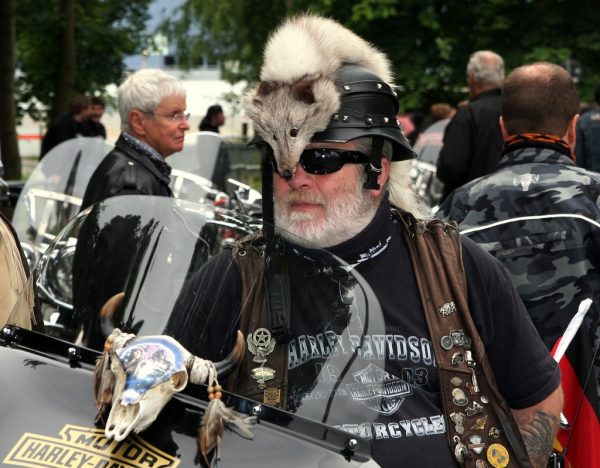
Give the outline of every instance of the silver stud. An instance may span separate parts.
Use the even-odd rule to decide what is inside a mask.
[[[389,121],[389,118],[385,117],[384,118],[383,120],[386,125]]]
[[[355,450],[358,446],[359,444],[358,440],[354,438],[350,438],[345,441],[345,445],[347,449],[351,450]]]
[[[377,83],[377,89],[381,89],[382,88],[382,84],[381,83]]]
[[[332,120],[337,121],[339,120],[339,114],[334,114],[332,118]]]
[[[374,125],[373,124],[373,119],[369,117],[366,119],[366,123],[370,126]]]
[[[344,85],[343,87],[345,91],[349,91],[351,89],[349,85]]]
[[[349,116],[345,115],[342,117],[342,119],[345,123],[346,122],[349,120]]]

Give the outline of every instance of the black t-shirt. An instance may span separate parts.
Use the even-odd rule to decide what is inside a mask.
[[[351,314],[344,316],[343,300],[329,310],[338,310],[336,319],[329,321],[320,318],[317,304],[335,302],[339,278],[329,281],[326,272],[312,270],[311,288],[303,288],[307,275],[296,267],[290,268],[292,291],[299,291],[303,297],[303,306],[292,308],[292,339],[289,345],[288,368],[289,388],[288,409],[294,411],[301,405],[319,404],[330,396],[319,391],[319,380],[337,379],[346,369],[336,368],[335,360],[327,360],[328,355],[358,355],[350,376],[354,383],[336,387],[336,399],[346,399],[351,410],[332,418],[329,422],[346,431],[373,440],[373,457],[381,466],[455,466],[455,460],[447,441],[434,354],[409,254],[402,236],[403,225],[392,218],[388,203],[384,202],[373,221],[356,237],[329,250],[354,266],[370,285],[379,301],[385,323],[376,323],[362,336],[365,324],[344,322],[358,320]],[[560,372],[537,333],[502,267],[494,258],[468,239],[463,239],[463,257],[467,275],[470,309],[484,344],[500,390],[511,408],[522,409],[540,402],[560,384]],[[240,276],[228,252],[213,259],[210,266],[191,280],[192,295],[180,300],[169,329],[190,351],[203,357],[222,358],[230,349],[231,341],[225,342],[222,337],[235,331],[240,307]],[[206,276],[205,271],[214,268],[221,273]],[[316,283],[320,285],[318,291],[311,290]],[[216,295],[220,297],[218,306],[214,304]]]

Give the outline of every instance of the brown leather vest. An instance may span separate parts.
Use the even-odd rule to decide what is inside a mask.
[[[486,355],[485,348],[473,321],[468,306],[466,277],[463,266],[461,245],[457,228],[438,220],[425,222],[417,220],[410,214],[393,209],[393,214],[405,224],[404,236],[410,253],[436,358],[448,442],[457,459],[463,466],[481,468],[491,465],[505,467],[527,467],[531,465],[517,425],[505,400],[498,391],[494,375]],[[264,252],[252,245],[261,237],[260,232],[235,244],[232,254],[241,274],[244,302],[241,315],[240,328],[249,341],[256,330],[269,328],[264,282],[265,262]],[[287,386],[287,344],[277,344],[264,365],[276,371],[274,378],[261,384],[251,376],[252,370],[259,367],[254,354],[247,350],[244,361],[229,382],[228,389],[247,397],[274,406],[284,407]]]
[[[242,281],[242,297],[244,301],[242,305],[239,328],[247,339],[247,347],[243,361],[236,371],[228,380],[227,388],[231,391],[257,401],[277,407],[284,407],[287,395],[287,374],[288,352],[287,343],[276,344],[272,352],[268,354],[266,362],[262,363],[258,362],[258,356],[250,350],[251,342],[256,342],[255,334],[263,330],[270,334],[267,300],[265,292],[265,261],[264,250],[256,246],[262,237],[263,232],[259,231],[242,239],[234,244],[232,248],[232,255],[239,270]],[[273,378],[263,381],[260,376],[268,376],[268,370],[274,370]]]
[[[462,249],[457,227],[438,220],[425,222],[416,220],[412,215],[394,210],[396,217],[405,224],[404,237],[409,250],[436,358],[448,440],[457,460],[466,466],[480,468],[487,462],[493,466],[524,467],[531,466],[527,452],[511,410],[497,388],[496,381],[483,344],[469,310],[466,278],[462,260]]]

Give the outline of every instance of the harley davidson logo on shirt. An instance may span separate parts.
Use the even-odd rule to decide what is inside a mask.
[[[6,464],[28,467],[81,467],[106,468],[137,467],[159,468],[176,467],[180,464],[180,460],[159,450],[135,435],[131,435],[126,439],[120,442],[107,439],[104,434],[104,430],[70,425],[66,425],[60,432],[60,439],[31,433],[25,433],[2,462]]]

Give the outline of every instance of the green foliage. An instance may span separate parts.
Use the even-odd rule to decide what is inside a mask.
[[[104,89],[106,85],[120,80],[124,72],[123,56],[136,53],[148,44],[148,37],[144,35],[145,23],[148,17],[147,8],[151,0],[129,0],[125,2],[118,0],[78,0],[76,4],[75,18],[76,22],[75,40],[76,44],[76,73],[73,94],[95,94]],[[60,21],[57,1],[19,0],[17,4],[17,35],[16,66],[19,72],[16,80],[17,98],[20,116],[27,112],[33,119],[44,119],[53,115],[53,94],[58,73],[60,38]],[[36,103],[42,103],[41,109]]]
[[[600,63],[597,58],[600,47],[600,30],[597,26],[597,2],[590,0],[372,0],[278,0],[187,0],[178,15],[163,27],[182,47],[179,58],[181,64],[190,66],[204,54],[225,64],[225,76],[232,80],[257,78],[264,46],[269,34],[284,17],[303,11],[310,11],[334,18],[377,46],[386,53],[394,65],[402,110],[427,110],[432,103],[445,101],[454,104],[466,97],[465,71],[469,56],[474,50],[491,49],[505,57],[507,72],[524,63],[542,60],[561,63],[570,58],[581,62],[583,74],[579,87],[582,98],[588,96],[594,83],[600,79]]]

